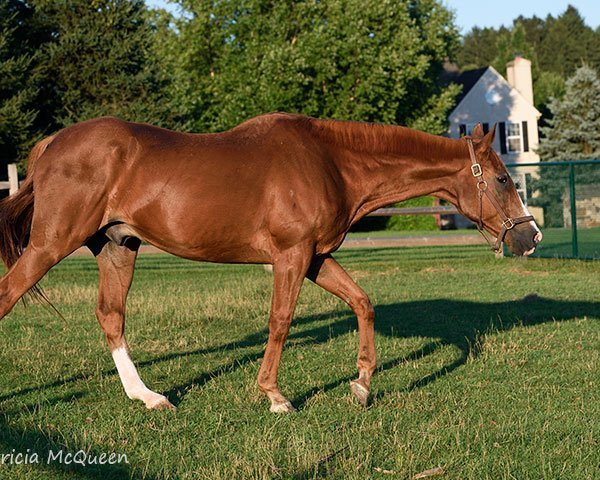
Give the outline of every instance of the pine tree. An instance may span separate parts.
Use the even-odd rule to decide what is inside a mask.
[[[22,43],[20,38],[21,28],[26,7],[20,2],[11,1],[0,3],[0,176],[5,176],[6,164],[14,162],[26,155],[30,143],[37,112],[34,106],[34,101],[37,91],[30,77],[34,55],[27,51],[27,46]]]
[[[461,69],[466,70],[474,69],[491,65],[498,54],[498,43],[501,38],[509,36],[511,32],[505,27],[501,27],[497,30],[489,27],[482,28],[475,26],[471,31],[464,35],[461,47],[457,53],[456,60]]]
[[[532,62],[532,74],[535,80],[539,71],[536,55],[531,44],[527,41],[525,28],[521,22],[517,21],[514,25],[509,34],[499,37],[496,46],[497,50],[497,54],[492,64],[498,72],[505,72],[507,62],[514,59],[515,55],[520,55],[528,59]]]
[[[143,0],[71,0],[64,2],[35,2],[39,14],[51,20],[55,40],[44,44],[42,66],[48,80],[47,88],[48,104],[53,105],[53,119],[58,128],[80,121],[102,115],[111,115],[134,121],[142,121],[160,124],[169,124],[169,110],[165,104],[163,80],[159,74],[159,65],[152,56],[153,50],[153,28]]]
[[[560,74],[564,79],[573,75],[575,71],[582,61],[586,61],[597,69],[600,65],[593,63],[596,55],[593,50],[595,31],[584,23],[585,22],[578,10],[570,4],[562,15],[555,18],[549,17],[547,21],[546,37],[540,45],[538,52],[541,69]]]
[[[567,81],[565,96],[561,99],[555,99],[548,105],[553,115],[547,127],[542,128],[543,140],[540,145],[538,152],[543,160],[574,160],[594,158],[600,158],[600,80],[595,70],[585,65],[578,69],[572,77]]]
[[[581,66],[566,83],[566,91],[563,99],[555,99],[548,105],[553,116],[548,122],[548,126],[541,129],[543,136],[538,151],[542,161],[558,161],[592,159],[600,159],[600,80],[595,70],[588,66]],[[544,207],[546,226],[562,226],[562,201],[566,191],[568,170],[561,167],[541,167],[540,176],[535,185],[540,195],[535,199],[537,204]],[[600,170],[594,165],[581,165],[576,168],[577,184],[596,184],[600,186]]]

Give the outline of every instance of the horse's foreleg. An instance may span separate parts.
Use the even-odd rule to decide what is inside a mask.
[[[135,366],[131,359],[124,333],[125,329],[125,310],[126,298],[132,281],[137,251],[137,247],[119,246],[111,241],[97,248],[90,247],[96,255],[99,271],[99,294],[96,315],[104,333],[126,394],[131,399],[142,400],[148,409],[167,408],[174,408],[172,404],[162,395],[148,389],[139,376]]]
[[[350,387],[352,392],[363,405],[368,405],[370,390],[370,380],[376,366],[376,356],[374,338],[374,311],[371,303],[365,292],[356,284],[339,264],[330,255],[316,257],[310,266],[307,277],[318,285],[341,299],[351,307],[357,316],[359,335],[359,348],[357,365],[359,373],[359,378],[351,382]]]
[[[275,412],[291,412],[295,410],[290,402],[281,394],[277,386],[277,374],[284,343],[287,337],[300,289],[312,256],[312,247],[305,245],[291,248],[276,256],[273,263],[274,277],[274,285],[271,310],[269,321],[269,338],[258,377],[258,384],[261,389],[268,397],[271,402],[270,411]]]

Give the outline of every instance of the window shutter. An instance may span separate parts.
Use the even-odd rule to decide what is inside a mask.
[[[459,127],[459,131],[460,137],[462,137],[466,135],[466,125],[464,124],[460,124]]]
[[[527,121],[523,121],[522,124],[522,131],[523,145],[523,149],[524,153],[529,151],[528,130],[528,125]]]
[[[506,140],[506,135],[505,122],[498,122],[500,148],[501,154],[505,154],[507,153]]]
[[[488,123],[484,123],[482,124],[483,128],[484,135],[488,133],[489,131],[489,125]]]

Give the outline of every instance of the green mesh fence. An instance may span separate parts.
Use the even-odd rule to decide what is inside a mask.
[[[546,162],[522,164],[506,164],[524,201],[541,228],[544,237],[534,256],[591,259],[600,259],[600,160]]]

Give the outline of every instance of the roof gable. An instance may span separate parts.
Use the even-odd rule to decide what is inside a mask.
[[[529,103],[517,89],[510,85],[506,79],[491,66],[485,68],[464,72],[457,77],[454,82],[463,85],[463,93],[457,97],[457,104],[449,117],[457,115],[465,108],[463,104],[475,102],[480,103],[485,109],[494,108],[494,104],[490,102],[494,99],[486,97],[492,90],[498,99],[497,104],[508,110],[515,110],[526,111],[530,114],[539,118],[541,114],[534,106]]]
[[[478,69],[468,70],[460,73],[452,79],[452,83],[458,84],[462,86],[462,90],[460,94],[456,97],[456,104],[458,105],[467,94],[479,80],[480,78],[485,72],[489,67],[484,67]]]

